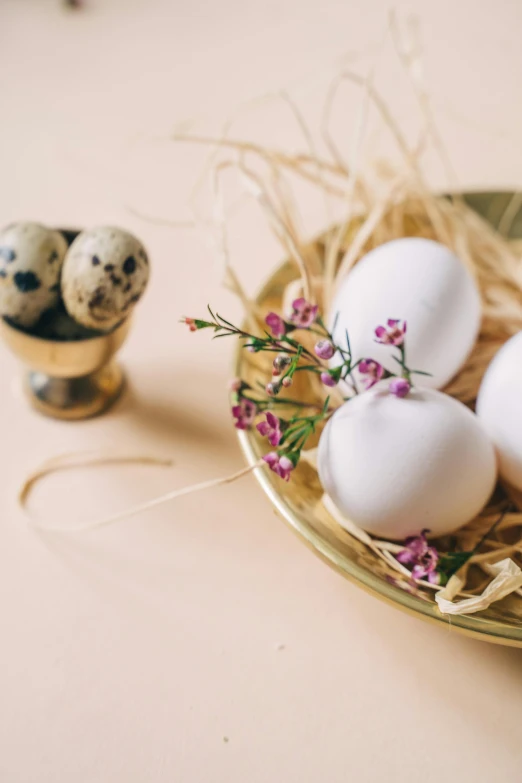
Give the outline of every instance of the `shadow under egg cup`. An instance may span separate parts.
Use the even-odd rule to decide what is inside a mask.
[[[3,340],[10,349],[27,367],[24,376],[24,390],[33,408],[45,415],[64,420],[80,420],[98,415],[106,411],[121,394],[124,384],[124,373],[114,358],[129,333],[132,318],[128,318],[109,333],[70,341],[62,341],[43,338],[30,334],[0,318],[0,330]]]

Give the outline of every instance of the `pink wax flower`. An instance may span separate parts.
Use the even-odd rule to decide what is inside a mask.
[[[286,481],[289,481],[291,472],[294,468],[294,464],[290,458],[284,455],[279,455],[275,452],[270,452],[263,457],[263,460],[269,465],[270,469],[274,472],[281,478]]]
[[[250,400],[245,398],[241,398],[238,403],[238,404],[232,407],[232,415],[236,420],[234,423],[236,428],[242,430],[248,429],[252,424],[257,413],[257,407],[255,403]]]
[[[396,559],[401,563],[405,565],[412,565],[412,575],[414,579],[426,579],[433,584],[438,584],[440,580],[440,576],[436,570],[439,559],[439,554],[436,548],[427,544],[426,535],[430,530],[424,528],[419,535],[406,538],[405,543],[405,548],[396,555]]]
[[[314,349],[317,356],[322,359],[327,360],[331,359],[335,352],[335,348],[329,339],[324,339],[317,342]]]
[[[389,392],[400,398],[406,397],[411,389],[411,384],[406,379],[402,378],[395,378],[390,381],[389,388]]]
[[[375,329],[376,341],[377,342],[388,345],[401,346],[404,341],[407,328],[407,322],[396,319],[388,319],[387,326],[379,326]]]
[[[233,378],[229,383],[229,390],[233,392],[237,392],[240,391],[243,385],[243,381],[239,378]]]
[[[384,375],[384,369],[382,365],[374,360],[370,359],[364,359],[359,363],[358,368],[360,374],[365,376],[362,381],[365,388],[367,390],[374,386]]]
[[[289,319],[291,322],[299,328],[305,329],[310,327],[314,322],[317,316],[319,306],[310,304],[305,298],[301,297],[293,301],[292,305],[293,311]]]
[[[265,322],[271,330],[272,336],[279,338],[286,334],[286,328],[284,320],[277,314],[271,311],[265,318]]]
[[[257,430],[263,437],[267,437],[270,444],[274,447],[278,446],[282,437],[282,433],[279,419],[276,415],[269,411],[265,415],[265,420],[257,424]]]
[[[338,381],[328,372],[322,372],[320,375],[321,382],[326,386],[329,387],[334,387],[337,385]]]
[[[197,327],[195,319],[187,317],[182,321],[189,327],[189,331],[193,332],[197,331],[198,327]]]

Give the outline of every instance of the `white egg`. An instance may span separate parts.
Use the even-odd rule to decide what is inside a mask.
[[[502,479],[522,491],[522,332],[519,332],[500,349],[486,371],[479,391],[476,408],[477,414],[485,427],[496,449],[499,463],[499,472]]]
[[[439,536],[456,530],[476,516],[488,501],[496,483],[496,460],[493,446],[476,416],[460,402],[436,390],[416,388],[405,398],[399,399],[387,391],[388,382],[380,382],[377,386],[345,403],[333,416],[326,426],[320,438],[318,454],[318,470],[324,489],[341,512],[366,531],[388,539],[401,539],[427,528],[430,536]]]
[[[431,373],[431,377],[422,377],[423,387],[442,388],[459,371],[473,347],[479,331],[481,318],[481,300],[476,284],[459,259],[446,247],[434,241],[422,238],[402,238],[381,245],[364,256],[342,282],[332,306],[330,322],[339,314],[334,334],[339,344],[344,345],[347,329],[354,359],[373,358],[389,370],[396,372],[397,366],[392,357],[396,351],[375,342],[375,328],[390,319],[406,320],[407,324],[407,361],[410,368]]]
[[[59,300],[59,282],[62,265],[67,246],[66,240],[61,233],[36,223],[21,222],[10,225],[0,233],[0,314],[17,324],[27,328],[34,325],[45,311],[54,306]]]

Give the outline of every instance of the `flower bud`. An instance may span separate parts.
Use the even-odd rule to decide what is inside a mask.
[[[325,386],[331,387],[335,387],[337,385],[338,381],[334,378],[332,376],[329,372],[322,372],[320,376],[320,378],[322,382]]]
[[[335,352],[334,347],[330,340],[324,339],[317,342],[314,349],[317,356],[324,360],[328,360],[332,358]]]
[[[389,391],[397,397],[402,398],[407,396],[411,389],[411,385],[407,379],[401,378],[394,378],[389,385]]]
[[[291,359],[288,355],[280,354],[274,359],[273,366],[274,370],[276,375],[281,373],[291,363]]]

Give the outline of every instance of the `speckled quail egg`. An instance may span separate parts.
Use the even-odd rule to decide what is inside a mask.
[[[45,311],[57,304],[60,294],[60,274],[67,247],[66,241],[60,232],[32,222],[19,222],[6,227],[0,234],[0,315],[8,318],[16,324],[28,328],[34,326]]]
[[[129,233],[116,227],[98,227],[83,232],[74,240],[65,258],[62,275],[62,297],[68,313],[79,323],[88,327],[108,331],[127,317],[145,290],[149,275],[149,265],[146,252],[139,240]]]

